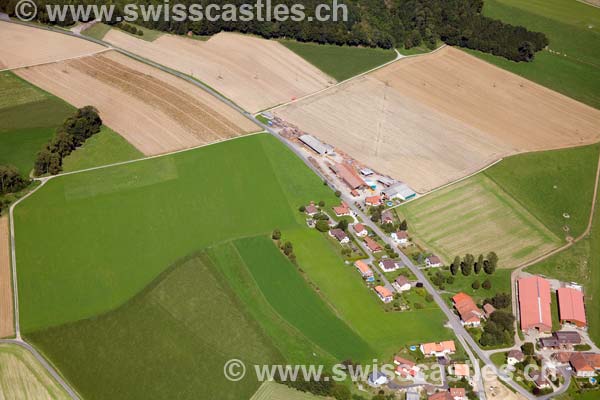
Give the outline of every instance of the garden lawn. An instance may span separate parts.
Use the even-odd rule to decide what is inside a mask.
[[[451,284],[447,283],[444,284],[444,290],[451,293],[450,297],[460,292],[463,292],[473,297],[476,302],[482,302],[487,298],[491,298],[497,293],[511,293],[511,270],[507,269],[497,269],[493,274],[489,275],[482,271],[477,275],[473,273],[469,276],[465,276],[459,271]],[[489,290],[479,287],[479,289],[473,289],[472,284],[475,280],[479,281],[480,285],[487,279],[493,284]],[[445,276],[450,276],[450,271],[442,271]],[[435,268],[432,273],[436,273]]]
[[[516,63],[503,58],[476,52],[470,52],[487,61],[597,108],[600,108],[600,39],[600,9],[574,0],[525,0],[486,0],[484,8],[484,15],[515,25],[522,25],[532,30],[544,32],[550,40],[549,49],[558,54],[545,50],[537,53],[533,62],[525,63]]]
[[[102,126],[101,131],[95,135],[87,139],[83,146],[77,149],[63,160],[63,172],[68,172],[80,170],[136,159],[143,158],[143,154],[118,134],[106,126]]]
[[[600,145],[594,145],[567,149],[523,154],[510,157],[488,169],[484,173],[515,199],[523,205],[556,235],[562,237],[568,235],[576,237],[583,233],[588,223],[592,202],[594,185],[600,151]],[[567,234],[563,229],[564,225],[570,227]],[[564,213],[568,214],[568,218],[563,217]]]
[[[236,400],[250,397],[261,385],[250,372],[242,381],[231,383],[223,375],[223,367],[229,359],[241,359],[250,369],[253,364],[278,364],[285,361],[240,302],[223,277],[204,254],[198,254],[177,263],[146,289],[121,307],[104,315],[40,331],[27,336],[53,363],[69,381],[83,398],[91,400],[96,399],[225,399]]]
[[[394,50],[387,50],[376,48],[355,47],[347,46],[340,46],[325,44],[305,43],[287,39],[283,39],[279,42],[339,82],[379,66],[396,58],[396,54]]]
[[[334,315],[332,311],[309,285],[298,272],[297,268],[290,262],[284,256],[268,237],[262,237],[246,238],[235,241],[235,246],[248,267],[265,297],[276,311],[286,320],[304,334],[313,342],[327,350],[341,361],[346,359],[359,360],[366,360],[374,353],[367,344],[341,320]]]
[[[53,135],[55,130],[75,109],[67,103],[28,83],[10,72],[1,72],[0,80],[0,164],[10,164],[16,166],[23,175],[27,175],[32,170],[36,154]]]
[[[215,243],[242,237],[270,233],[276,226],[282,229],[297,227],[302,220],[296,210],[299,204],[305,204],[312,199],[335,200],[334,195],[294,154],[269,135],[255,135],[195,150],[114,167],[54,178],[15,209],[16,243],[19,284],[21,327],[26,332],[85,318],[110,310],[122,304],[148,285],[160,272],[183,256]]]

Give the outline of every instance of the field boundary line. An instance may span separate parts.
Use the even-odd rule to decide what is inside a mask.
[[[335,84],[298,98],[263,110],[256,113],[253,115],[257,115],[263,112],[272,111],[317,95],[345,84],[378,70],[405,59],[424,56],[436,53],[446,46],[446,44],[444,44],[430,52],[403,56],[398,50],[394,48],[396,54],[396,58],[366,71],[346,79]]]
[[[0,69],[0,72],[15,71],[20,69],[24,69],[36,67],[46,65],[54,64],[66,61],[90,57],[106,52],[114,50],[113,48],[106,48],[98,51],[86,54],[50,61],[27,65],[20,66],[9,68],[4,69]]]

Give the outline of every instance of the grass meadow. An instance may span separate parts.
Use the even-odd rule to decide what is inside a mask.
[[[265,382],[251,398],[250,400],[313,400],[326,399],[323,397],[314,395],[307,392],[302,392],[279,383],[273,382]]]
[[[99,40],[103,40],[104,36],[112,29],[112,27],[106,24],[99,22],[93,25],[89,28],[83,31],[82,32],[83,35]]]
[[[463,256],[467,253],[478,255],[494,251],[499,255],[499,268],[513,268],[526,261],[546,252],[560,244],[560,239],[547,228],[524,207],[483,174],[479,174],[430,194],[417,201],[410,202],[396,210],[407,219],[411,233],[418,243],[422,244],[434,253],[444,258],[449,263],[458,255]]]
[[[396,54],[394,50],[387,50],[376,48],[357,47],[310,43],[305,43],[287,39],[281,39],[280,43],[338,81],[342,81],[381,65],[396,58]]]
[[[549,51],[545,50],[537,53],[534,61],[529,63],[516,63],[503,58],[477,52],[472,53],[485,60],[596,108],[600,108],[600,35],[600,8],[592,7],[576,0],[525,0],[486,0],[483,14],[514,25],[521,25],[533,30],[544,32],[550,40]]]
[[[53,135],[56,128],[63,122],[65,118],[72,114],[75,108],[63,101],[26,82],[11,72],[1,72],[0,77],[0,136],[0,164],[11,164],[17,167],[22,175],[27,175],[32,170],[36,154]]]
[[[587,226],[592,204],[594,184],[596,176],[600,145],[595,145],[551,151],[530,153],[512,156],[486,170],[484,174],[491,179],[546,225],[556,236],[563,237],[567,235],[576,237],[583,233]],[[566,226],[570,227],[568,233],[562,228]],[[563,215],[568,213],[568,219]]]

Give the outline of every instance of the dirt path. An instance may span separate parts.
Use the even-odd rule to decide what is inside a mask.
[[[15,334],[14,330],[13,313],[14,315],[13,304],[13,297],[10,267],[9,244],[9,225],[7,215],[0,218],[0,338],[11,337]]]

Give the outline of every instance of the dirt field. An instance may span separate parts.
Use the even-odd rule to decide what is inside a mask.
[[[405,181],[419,192],[424,192],[469,174],[504,156],[525,151],[548,149],[591,143],[600,140],[600,111],[587,106],[495,67],[454,48],[446,47],[433,54],[401,60],[373,73],[323,93],[275,110],[275,114],[343,150],[376,170]]]
[[[170,35],[164,35],[152,42],[145,41],[114,29],[103,38],[108,42],[161,64],[193,76],[199,79],[223,94],[250,112],[256,112],[324,88],[335,81],[278,42],[234,33],[219,33],[206,41],[202,41]]]
[[[219,141],[259,129],[256,125],[202,90],[180,79],[114,52],[108,52],[100,55],[19,70],[15,72],[23,78],[78,107],[90,104],[97,107],[105,124],[120,134],[146,155],[153,155]]]
[[[7,216],[0,217],[0,338],[10,337],[14,336],[13,305],[13,296],[10,267],[9,238],[9,225]]]
[[[490,379],[485,380],[484,385],[486,395],[487,399],[510,400],[525,400],[526,398],[522,395],[518,393],[514,392],[507,388],[504,384],[499,381],[497,377],[490,377]]]
[[[397,209],[408,221],[410,229],[418,241],[450,263],[456,255],[464,256],[467,252],[477,255],[494,251],[499,255],[499,268],[513,268],[546,252],[560,244],[559,238],[554,235],[532,215],[498,187],[495,183],[485,176],[478,175],[431,194]]]
[[[5,22],[0,22],[0,43],[2,43],[2,49],[0,52],[0,69],[12,68],[60,60],[83,55],[88,55],[105,49],[105,47],[83,40],[69,37],[65,35]]]
[[[0,344],[0,399],[52,399],[56,400],[65,399],[69,399],[69,397],[62,389],[47,373],[32,355],[27,351],[15,345],[5,344]]]

